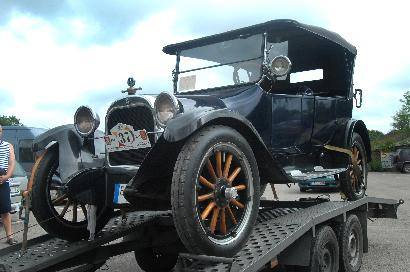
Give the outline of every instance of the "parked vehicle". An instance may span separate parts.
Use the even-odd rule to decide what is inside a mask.
[[[11,202],[12,204],[12,209],[11,213],[14,214],[14,213],[18,212],[21,204],[21,192],[26,189],[28,180],[27,177],[26,172],[18,161],[16,161],[15,168],[12,176],[9,180]]]
[[[410,173],[410,148],[406,148],[404,147],[402,148],[398,148],[397,150],[397,154],[394,159],[395,165],[398,170],[404,173]]]
[[[46,131],[46,129],[40,128],[20,126],[3,126],[3,139],[9,143],[13,144],[15,152],[16,160],[20,162],[21,165],[28,174],[30,173],[35,160],[33,151],[32,150],[32,146],[34,138]]]
[[[314,190],[321,189],[319,190],[328,189],[338,189],[339,187],[338,181],[332,176],[328,176],[326,177],[316,178],[303,181],[300,181],[298,184],[299,187],[301,192],[305,192],[308,190]]]
[[[189,252],[232,257],[246,243],[254,225],[259,207],[260,187],[268,183],[284,184],[338,174],[342,191],[350,201],[364,197],[367,184],[367,163],[371,160],[369,136],[364,121],[352,119],[353,99],[360,108],[362,97],[361,89],[353,91],[352,78],[356,49],[339,35],[322,28],[303,24],[290,20],[275,20],[269,22],[164,47],[163,52],[177,57],[173,75],[173,93],[164,92],[154,96],[136,94],[135,81],[129,77],[127,96],[113,101],[105,118],[105,162],[97,163],[95,159],[95,131],[99,124],[99,118],[89,106],[79,106],[74,116],[74,124],[58,127],[43,134],[34,141],[34,150],[40,154],[34,178],[32,211],[46,232],[65,239],[75,240],[87,235],[87,220],[78,220],[77,212],[68,218],[67,211],[92,202],[98,206],[97,228],[101,229],[109,219],[113,208],[126,208],[130,210],[172,210],[174,224],[180,239]],[[64,186],[50,187],[51,179],[58,171]],[[127,203],[113,203],[119,192],[123,192]],[[50,191],[63,190],[62,196],[52,200]],[[61,213],[55,209],[64,201],[66,205]]]

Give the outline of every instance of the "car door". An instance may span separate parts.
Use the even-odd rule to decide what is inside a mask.
[[[282,152],[291,154],[298,153],[304,153],[309,149],[311,136],[313,125],[313,116],[314,98],[311,93],[307,92],[307,93],[301,92],[303,93],[287,94],[272,94],[272,147],[275,152]]]

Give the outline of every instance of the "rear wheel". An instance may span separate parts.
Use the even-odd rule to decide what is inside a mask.
[[[38,165],[37,170],[34,175],[34,182],[32,190],[32,205],[31,209],[36,219],[44,230],[54,236],[67,240],[79,240],[88,236],[87,225],[87,213],[85,204],[78,201],[65,192],[63,186],[56,184],[55,180],[58,173],[59,163],[58,148],[52,147],[46,151]],[[97,212],[97,232],[102,229],[110,218],[111,210],[100,205]]]
[[[199,132],[188,140],[180,153],[174,169],[171,193],[171,199],[174,222],[179,236],[187,249],[192,252],[218,256],[231,256],[241,249],[243,245],[248,239],[257,215],[260,197],[258,168],[251,148],[242,135],[229,127],[213,126]]]
[[[344,173],[340,174],[340,184],[341,192],[345,195],[348,200],[357,200],[363,198],[365,194],[367,187],[367,174],[368,174],[366,150],[362,139],[359,134],[353,133],[351,148],[353,154],[353,158],[349,158],[349,163],[347,171]]]

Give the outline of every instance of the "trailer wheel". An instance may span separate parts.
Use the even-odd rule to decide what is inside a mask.
[[[312,244],[311,255],[311,259],[310,272],[337,272],[339,269],[339,250],[338,241],[336,235],[330,226],[323,226],[317,232]]]
[[[32,205],[31,209],[36,219],[44,230],[48,233],[59,238],[72,241],[78,240],[88,237],[86,209],[84,204],[80,203],[73,199],[67,194],[61,191],[61,186],[54,183],[53,180],[58,173],[59,159],[57,148],[52,147],[46,151],[38,165],[37,171],[34,174],[34,182],[32,190]],[[97,232],[104,227],[110,218],[112,210],[108,208],[99,207],[97,214],[97,221],[96,230]]]
[[[146,248],[146,249],[139,251],[134,252],[136,260],[138,264],[144,271],[149,272],[164,272],[172,270],[176,264],[178,258],[178,254],[164,253],[157,252],[150,248]]]
[[[345,195],[348,200],[357,200],[362,198],[365,196],[365,192],[367,188],[367,176],[368,172],[367,163],[367,158],[365,146],[363,141],[361,137],[358,133],[353,133],[351,148],[354,158],[349,160],[348,170],[344,173],[340,174],[340,184],[341,192]]]
[[[359,220],[356,215],[350,215],[347,219],[345,223],[341,225],[339,234],[340,252],[340,271],[351,272],[356,272],[360,270],[362,262],[363,252],[363,234],[361,225]]]
[[[179,155],[174,169],[171,192],[171,200],[174,223],[179,236],[187,249],[191,252],[199,254],[206,254],[216,256],[232,256],[241,249],[248,239],[257,216],[260,197],[260,189],[258,168],[251,148],[243,136],[233,129],[225,126],[211,126],[200,131],[187,140]]]

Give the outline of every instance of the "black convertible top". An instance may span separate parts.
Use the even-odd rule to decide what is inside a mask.
[[[286,19],[279,19],[277,20],[272,20],[267,22],[222,33],[196,39],[179,43],[168,45],[163,48],[163,52],[174,55],[179,51],[198,47],[232,38],[233,39],[241,35],[249,35],[267,32],[279,32],[283,33],[290,32],[304,32],[304,34],[310,34],[319,38],[322,38],[334,43],[348,50],[351,54],[356,55],[357,52],[355,47],[348,42],[338,34],[327,30],[323,28],[315,26],[300,23],[294,20]]]

